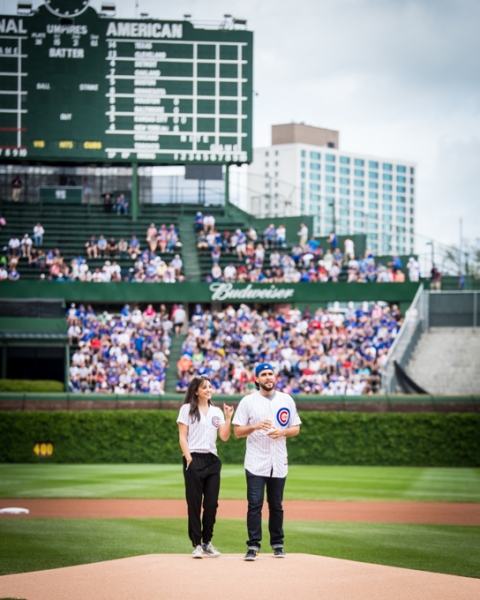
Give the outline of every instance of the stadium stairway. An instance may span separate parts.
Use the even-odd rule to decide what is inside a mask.
[[[199,282],[201,279],[201,273],[196,243],[196,237],[191,217],[183,216],[179,218],[178,225],[179,237],[182,244],[182,259],[184,264],[183,268],[186,280],[190,282]]]
[[[176,393],[176,385],[178,380],[177,373],[177,363],[180,358],[183,344],[187,336],[185,335],[180,335],[172,337],[172,343],[170,347],[169,365],[166,371],[165,388],[165,393]]]
[[[433,328],[422,335],[406,368],[408,375],[419,385],[432,394],[480,394],[480,329],[443,327],[441,328]]]

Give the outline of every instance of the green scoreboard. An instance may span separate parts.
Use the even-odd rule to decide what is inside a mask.
[[[188,21],[124,20],[102,17],[84,0],[48,0],[31,16],[0,16],[0,162],[63,162],[165,164],[208,163],[243,163],[252,161],[252,71],[253,35],[250,31],[230,29],[199,29]]]

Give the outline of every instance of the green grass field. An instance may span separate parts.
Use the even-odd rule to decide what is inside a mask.
[[[0,574],[32,571],[151,553],[190,553],[186,519],[9,519],[0,519]],[[301,552],[367,562],[480,578],[480,527],[363,523],[285,522],[286,552]],[[345,467],[291,466],[284,498],[304,500],[356,500],[480,502],[480,469],[381,467]],[[4,465],[0,466],[0,496],[8,498],[184,498],[183,478],[179,465]],[[241,553],[245,550],[246,530],[244,520],[222,520],[217,523],[214,542],[223,553]],[[239,466],[223,466],[221,498],[245,498],[245,483],[243,469]]]
[[[396,501],[480,502],[480,469],[465,468],[370,467],[326,466],[290,466],[285,493],[285,499],[310,500],[371,501],[377,500]],[[0,469],[0,497],[5,498],[161,498],[165,499],[184,498],[183,476],[179,465],[19,465],[1,464]],[[222,468],[221,498],[236,499],[245,497],[245,476],[242,466],[226,466]]]

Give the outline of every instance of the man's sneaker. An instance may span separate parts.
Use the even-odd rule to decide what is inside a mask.
[[[244,560],[249,561],[254,561],[256,560],[258,555],[258,551],[253,548],[249,548],[247,552],[244,557]]]
[[[204,551],[201,545],[197,545],[194,549],[192,553],[192,558],[203,558]]]
[[[273,557],[276,558],[285,558],[286,556],[283,547],[277,547],[273,549]]]
[[[217,557],[221,555],[221,554],[210,542],[207,544],[202,544],[202,546],[203,552],[205,556],[213,557]]]

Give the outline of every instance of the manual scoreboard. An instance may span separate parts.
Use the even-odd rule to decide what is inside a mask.
[[[166,164],[207,163],[243,163],[252,161],[252,67],[253,35],[250,31],[195,28],[189,21],[125,20],[103,18],[84,0],[48,0],[31,16],[0,16],[0,162],[64,162]]]

